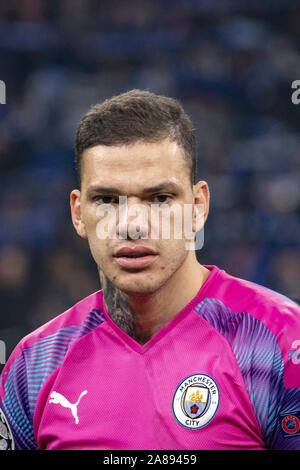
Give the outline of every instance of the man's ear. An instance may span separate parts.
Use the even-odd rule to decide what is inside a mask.
[[[193,186],[194,200],[193,224],[193,231],[196,232],[200,230],[203,226],[207,219],[209,211],[210,193],[208,185],[205,181],[199,181]]]
[[[80,194],[81,196],[80,190],[75,190],[71,191],[70,198],[70,203],[72,219],[73,224],[76,231],[79,236],[86,239],[87,237],[85,226],[82,220],[81,210],[80,199]]]

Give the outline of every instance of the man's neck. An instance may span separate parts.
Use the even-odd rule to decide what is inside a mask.
[[[125,293],[119,289],[100,271],[100,279],[107,311],[113,321],[130,336],[135,340],[141,344],[145,343],[163,326],[188,304],[196,295],[210,273],[211,272],[207,269],[198,263],[193,268],[194,272],[190,279],[185,282],[182,288],[178,288],[178,281],[174,280],[169,282],[158,291],[154,293]]]

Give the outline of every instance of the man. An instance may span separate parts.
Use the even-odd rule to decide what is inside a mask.
[[[196,155],[193,125],[177,101],[143,91],[133,90],[105,101],[91,108],[81,121],[76,138],[76,158],[81,188],[72,191],[70,199],[73,224],[79,236],[87,239],[99,272],[102,289],[86,298],[23,339],[13,352],[3,372],[0,392],[2,448],[37,449],[300,449],[300,309],[291,300],[256,284],[233,277],[217,267],[200,265],[191,246],[207,218],[209,209],[209,189],[205,180],[194,184]]]

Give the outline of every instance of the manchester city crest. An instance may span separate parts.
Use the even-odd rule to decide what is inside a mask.
[[[187,377],[180,382],[174,394],[172,406],[173,406],[173,413],[177,421],[184,427],[191,429],[198,429],[208,424],[213,418],[218,408],[219,402],[219,389],[217,384],[213,378],[206,374],[195,374]]]

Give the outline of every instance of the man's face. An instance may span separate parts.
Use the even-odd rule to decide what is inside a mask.
[[[93,258],[102,272],[115,286],[123,291],[145,293],[154,292],[166,283],[179,269],[183,269],[191,252],[186,248],[187,232],[183,225],[189,221],[192,225],[192,206],[195,202],[195,189],[190,182],[190,171],[182,150],[176,143],[167,139],[154,143],[150,143],[139,141],[131,145],[115,146],[96,146],[86,150],[82,157],[82,178],[81,191],[75,189],[71,194],[71,203],[73,222],[79,235],[87,238]],[[201,189],[199,202],[208,202],[200,200],[208,194]],[[184,214],[184,207],[188,203],[190,211]]]

